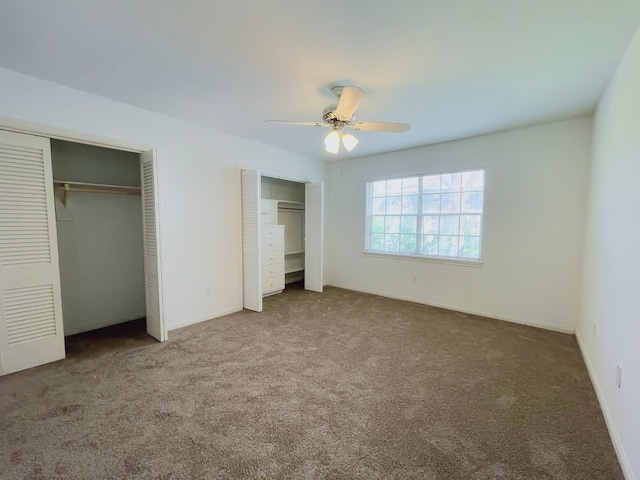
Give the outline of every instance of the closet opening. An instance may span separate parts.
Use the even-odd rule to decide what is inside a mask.
[[[262,205],[261,220],[263,226],[274,225],[284,226],[282,230],[283,244],[282,252],[284,261],[282,274],[278,269],[277,275],[284,275],[283,288],[290,283],[304,281],[304,263],[305,247],[304,243],[305,209],[305,184],[297,182],[262,175],[261,180]],[[263,296],[282,292],[281,288],[270,292],[268,288],[263,290]],[[263,274],[267,275],[272,271],[267,269]]]
[[[242,211],[243,307],[261,313],[263,306],[263,297],[279,294],[295,282],[303,282],[305,290],[321,293],[323,289],[323,206],[324,184],[299,181],[261,173],[257,170],[241,170]]]
[[[51,152],[60,279],[64,336],[68,337],[117,325],[122,335],[129,331],[132,338],[139,335],[139,324],[146,318],[148,309],[145,276],[145,232],[143,214],[141,154],[62,140],[51,139]]]
[[[142,318],[147,333],[156,340],[165,341],[167,336],[163,315],[163,304],[158,191],[155,150],[147,146],[19,121],[10,120],[0,125],[0,289],[0,376],[65,358],[65,336]]]

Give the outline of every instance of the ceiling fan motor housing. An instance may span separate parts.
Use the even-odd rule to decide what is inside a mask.
[[[322,117],[325,123],[331,124],[336,128],[342,128],[351,121],[353,117],[349,118],[343,118],[335,114],[335,109],[336,111],[337,105],[333,104],[326,107],[323,113]]]

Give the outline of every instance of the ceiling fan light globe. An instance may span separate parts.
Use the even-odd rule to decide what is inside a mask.
[[[339,153],[340,139],[340,135],[337,131],[333,130],[325,137],[325,148],[327,152],[335,154]]]
[[[346,133],[343,133],[341,137],[343,145],[348,152],[352,151],[358,143],[358,139],[351,135]]]

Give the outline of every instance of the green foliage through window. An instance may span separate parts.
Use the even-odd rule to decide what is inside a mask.
[[[467,259],[480,259],[484,189],[484,168],[467,171],[370,182],[367,189],[368,227],[367,251],[382,252],[435,257],[447,257]]]

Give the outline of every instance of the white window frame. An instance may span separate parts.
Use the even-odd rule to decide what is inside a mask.
[[[365,231],[365,251],[362,253],[366,256],[414,260],[441,263],[447,263],[471,266],[482,266],[482,248],[486,178],[486,172],[483,166],[461,170],[440,172],[434,172],[410,175],[400,177],[384,178],[368,181],[366,185],[366,208]],[[485,179],[482,190],[482,208],[480,213],[479,256],[475,258],[452,256],[422,254],[418,253],[420,247],[422,220],[423,216],[435,216],[435,214],[426,214],[422,212],[423,191],[422,186],[423,177],[471,172],[479,170],[483,171]],[[372,240],[372,217],[373,183],[381,181],[403,180],[403,179],[418,178],[418,207],[416,231],[416,253],[389,252],[372,250],[371,246]],[[445,214],[439,213],[438,217],[453,215],[463,215],[464,213]]]

